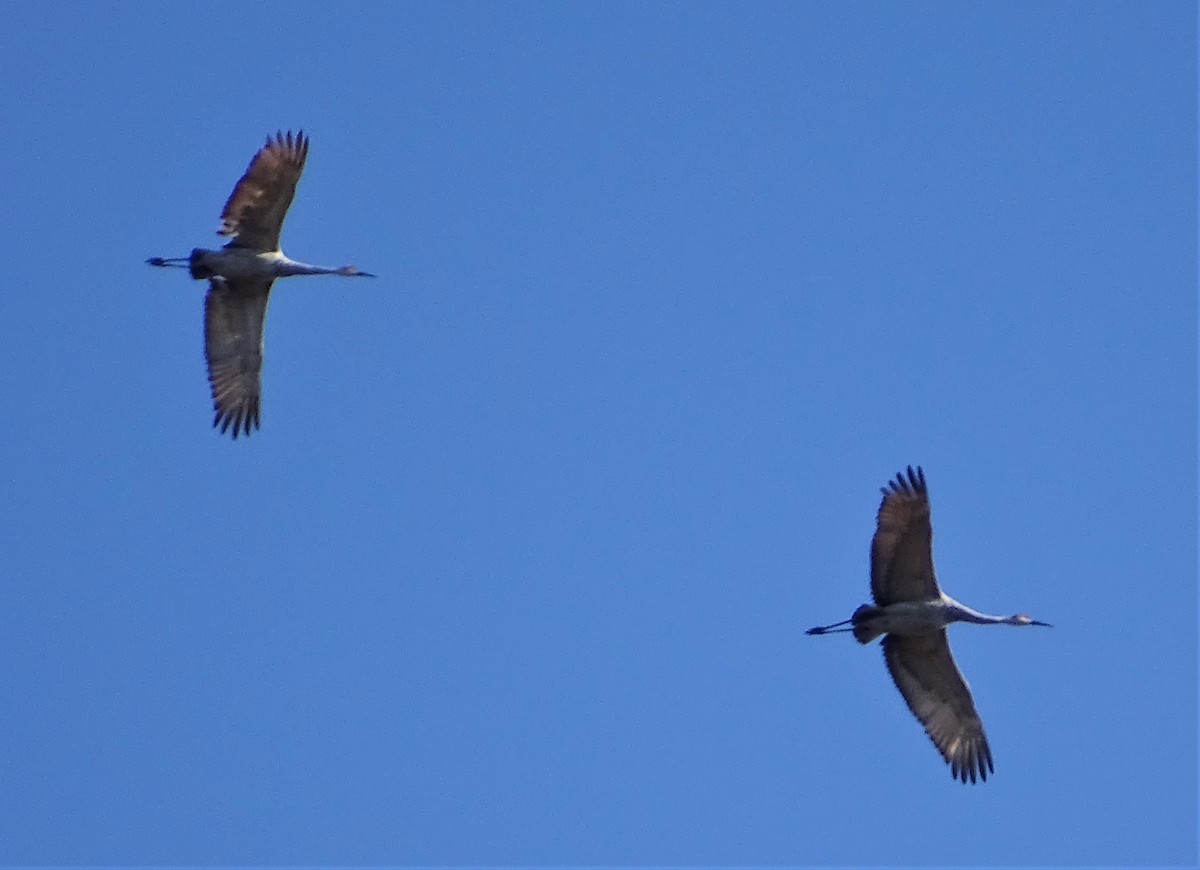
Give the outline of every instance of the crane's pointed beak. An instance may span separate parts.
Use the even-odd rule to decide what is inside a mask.
[[[1053,627],[1053,625],[1049,623],[1041,621],[1031,619],[1029,624],[1034,625],[1048,627]]]
[[[174,267],[187,268],[189,263],[189,258],[174,258],[152,257],[146,260],[147,264],[160,267]]]

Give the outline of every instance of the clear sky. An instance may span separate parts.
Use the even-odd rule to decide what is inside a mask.
[[[375,4],[128,3],[7,5],[0,34],[0,174],[3,520],[0,524],[0,864],[379,865],[1170,865],[1197,861],[1197,588],[1196,13],[1193,3]],[[957,784],[889,681],[879,649],[803,629],[845,618],[867,598],[867,552],[882,483],[911,462],[929,476],[940,578],[949,594],[990,613],[1029,612],[1054,629],[954,626],[950,639],[988,729],[997,769],[985,785]],[[283,235],[288,254],[314,263],[360,265],[379,279],[296,278],[277,284],[267,325],[262,430],[236,442],[214,433],[201,349],[203,284],[143,262],[216,244],[219,208],[265,135],[291,127],[311,134],[310,160]]]

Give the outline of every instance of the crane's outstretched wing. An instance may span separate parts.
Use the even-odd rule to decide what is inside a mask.
[[[945,629],[933,633],[903,636],[891,634],[884,637],[882,644],[886,662],[893,679],[909,707],[951,768],[952,776],[966,782],[986,781],[987,774],[994,771],[992,756],[981,720],[976,711],[968,685],[952,658]]]
[[[258,251],[278,250],[281,228],[306,160],[309,142],[303,131],[293,136],[290,130],[285,136],[281,133],[267,139],[266,145],[258,151],[226,202],[221,216],[222,224],[219,234],[234,237],[228,246],[251,248]]]
[[[231,284],[220,278],[213,278],[205,302],[205,351],[214,406],[214,426],[223,433],[231,427],[234,439],[241,433],[249,436],[251,429],[260,427],[261,376],[265,317],[272,280]]]
[[[932,555],[932,533],[927,489],[922,469],[908,466],[906,479],[902,473],[881,490],[884,496],[877,515],[877,527],[871,546],[871,590],[875,603],[884,606],[899,601],[925,600],[939,596]]]

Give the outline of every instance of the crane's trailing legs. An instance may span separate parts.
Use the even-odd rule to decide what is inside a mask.
[[[806,635],[816,635],[832,633],[848,632],[853,631],[853,628],[840,628],[840,626],[850,625],[853,620],[847,620],[826,626],[820,626],[811,628],[806,631]]]

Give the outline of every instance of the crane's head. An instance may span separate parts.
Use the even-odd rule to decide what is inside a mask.
[[[362,271],[351,265],[347,265],[335,270],[336,274],[344,276],[352,277],[356,276],[361,277],[378,277],[372,273]]]
[[[1016,614],[1008,619],[1009,624],[1021,626],[1034,625],[1048,627],[1053,627],[1051,624],[1033,619],[1025,614]]]

